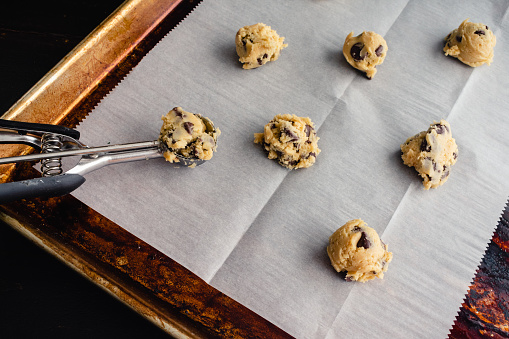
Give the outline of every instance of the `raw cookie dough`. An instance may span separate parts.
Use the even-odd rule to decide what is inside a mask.
[[[476,67],[486,63],[489,65],[492,61],[493,57],[493,49],[496,44],[496,38],[492,31],[486,25],[479,23],[470,23],[467,19],[462,22],[458,28],[453,30],[445,39],[446,42],[443,50],[446,56],[450,55],[457,58],[464,63],[472,67]]]
[[[208,160],[212,158],[213,154],[217,147],[217,139],[221,132],[218,128],[214,128],[211,122],[207,119],[207,125],[202,119],[201,115],[184,111],[181,107],[176,107],[162,117],[163,123],[158,141],[168,146],[168,150],[163,153],[166,160],[170,162],[180,162],[179,156],[204,160]]]
[[[237,32],[235,41],[236,45],[236,50],[239,57],[239,61],[243,63],[243,69],[250,69],[259,67],[270,61],[278,60],[281,50],[288,45],[283,43],[284,41],[284,37],[279,37],[275,30],[272,30],[271,27],[261,23],[256,23],[258,24],[243,27]]]
[[[348,222],[337,230],[330,236],[327,248],[327,252],[333,267],[339,272],[346,271],[346,281],[354,281],[365,282],[376,277],[383,279],[384,273],[387,271],[389,262],[392,260],[392,253],[387,250],[388,246],[381,241],[376,231],[360,219],[355,219]]]
[[[366,73],[366,75],[369,79],[373,78],[377,71],[376,66],[383,63],[388,49],[386,42],[382,36],[374,32],[369,31],[365,31],[359,35],[354,37],[352,32],[346,37],[343,49],[343,53],[348,63],[355,68]]]
[[[436,188],[446,182],[450,174],[451,166],[455,164],[458,153],[458,149],[454,138],[452,138],[451,127],[447,121],[441,119],[440,123],[432,123],[427,131],[423,131],[416,135],[407,139],[405,143],[401,145],[402,159],[407,166],[414,167],[423,179],[423,184],[425,189]]]
[[[319,139],[316,134],[312,121],[307,117],[298,117],[295,115],[286,114],[275,116],[264,128],[264,133],[254,133],[255,142],[263,145],[268,152],[268,159],[277,159],[281,165],[290,169],[306,168],[311,166],[315,163],[316,157],[320,152],[317,143]]]

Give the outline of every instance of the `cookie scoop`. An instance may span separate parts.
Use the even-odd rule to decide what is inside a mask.
[[[182,162],[185,166],[189,161],[194,168],[196,162],[206,161],[211,159],[217,147],[217,139],[221,132],[219,129],[214,127],[212,121],[200,115],[184,111],[181,107],[176,107],[162,117],[163,123],[159,138],[160,145],[164,145],[165,149],[163,153],[164,158],[171,163],[175,163]]]
[[[78,131],[61,126],[13,121],[0,119],[0,144],[24,144],[40,150],[40,153],[0,158],[0,164],[6,164],[33,161],[41,161],[41,167],[42,177],[0,184],[0,204],[22,199],[55,197],[67,194],[75,190],[85,182],[84,175],[108,165],[165,157],[173,167],[187,166],[192,168],[200,165],[212,157],[212,153],[216,147],[217,138],[220,133],[209,119],[186,112],[179,108],[175,108],[164,118],[164,122],[159,140],[124,144],[90,147],[78,141],[80,135]],[[62,167],[62,159],[66,157],[77,157],[81,157],[76,165],[64,173]]]

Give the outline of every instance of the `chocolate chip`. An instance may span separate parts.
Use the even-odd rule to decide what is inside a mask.
[[[357,244],[357,248],[362,247],[366,249],[368,249],[371,245],[370,241],[367,239],[367,235],[364,231],[363,233],[362,231],[361,236]]]
[[[182,112],[176,107],[172,109],[174,110],[172,111],[174,111],[176,116],[179,117],[181,117],[182,119],[183,115]]]
[[[190,122],[185,122],[184,121],[183,126],[188,133],[191,134],[192,134],[193,130],[194,124]]]
[[[268,54],[265,53],[263,56],[264,59],[268,58]]]
[[[314,130],[312,126],[308,125],[306,125],[305,128],[306,137],[309,137],[311,133],[311,131],[313,131]]]
[[[362,48],[363,50],[364,44],[360,42],[353,45],[350,51],[350,54],[354,60],[359,61],[364,59],[366,57],[360,55]]]
[[[379,57],[381,56],[384,49],[382,45],[380,45],[380,47],[379,45],[375,51],[375,54]]]
[[[455,151],[453,154],[453,158],[456,159],[457,159],[457,154]]]
[[[449,171],[449,167],[445,165],[443,167],[443,173],[441,177],[441,181],[442,180],[448,177],[450,173]]]
[[[461,43],[462,39],[462,36],[460,36],[456,35],[456,39],[458,43]]]
[[[481,30],[478,30],[474,32],[475,34],[480,35],[485,35],[486,33],[485,32]]]
[[[355,226],[352,228],[352,232],[356,233],[357,232],[361,231],[362,230],[361,227],[357,226]]]
[[[285,128],[284,130],[283,128],[283,133],[287,135],[289,138],[290,136],[290,141],[297,141],[299,138],[296,134],[289,130],[290,129]]]
[[[486,30],[489,30],[489,28],[486,24],[485,28],[486,26]]]
[[[190,147],[188,153],[189,155],[186,156],[191,156],[191,154],[195,156],[196,158],[198,154],[198,153],[195,146],[191,146],[193,147]]]
[[[423,138],[422,142],[421,143],[420,150],[423,151],[429,152],[431,151],[431,147],[427,142],[426,138]]]
[[[259,65],[260,65],[264,64],[262,63],[262,59],[260,58],[258,58],[257,61]]]
[[[441,177],[441,180],[443,180],[448,177],[450,173],[448,169],[446,172],[445,170]]]
[[[435,129],[437,134],[442,134],[445,132],[443,131],[447,129],[447,127],[438,123],[434,125],[434,129]]]
[[[306,159],[312,156],[316,158],[316,154],[314,152],[310,152],[307,157]]]

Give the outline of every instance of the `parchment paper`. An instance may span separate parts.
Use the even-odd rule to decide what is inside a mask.
[[[509,195],[509,153],[508,44],[509,22],[507,1],[337,1],[317,0],[271,1],[205,0],[175,30],[168,34],[96,108],[79,127],[84,143],[95,146],[157,139],[161,124],[160,117],[176,106],[209,117],[221,130],[218,151],[208,163],[194,169],[174,169],[160,159],[106,167],[88,175],[85,183],[74,196],[183,265],[214,286],[298,338],[371,337],[446,338]],[[361,283],[346,283],[332,267],[325,251],[329,236],[346,221],[359,217],[376,229],[395,256],[384,279]],[[274,115],[287,113],[310,117],[318,129],[320,155],[312,168],[289,171],[269,159],[253,138]],[[399,147],[408,138],[442,118],[450,122],[460,153],[446,185],[426,192],[415,170],[402,164]],[[497,36],[494,63],[474,69],[442,54],[443,38],[466,18],[489,25]],[[235,53],[234,36],[240,27],[260,22],[272,26],[288,43],[279,60],[253,70],[243,70]],[[351,30],[356,34],[372,30],[384,36],[390,49],[376,76],[371,81],[349,66],[342,55],[343,41]]]

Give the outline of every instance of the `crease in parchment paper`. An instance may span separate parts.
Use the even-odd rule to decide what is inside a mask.
[[[361,327],[361,332],[355,326],[351,328],[343,326],[339,331],[337,327],[330,329],[328,337],[333,337],[339,335],[354,335],[358,336],[367,335],[376,331],[380,337],[426,337],[426,333],[432,333],[438,337],[446,337],[457,314],[460,305],[465,295],[458,292],[453,298],[457,301],[450,303],[451,307],[446,318],[443,312],[430,312],[425,308],[419,309],[421,316],[421,321],[408,324],[403,320],[398,324],[398,314],[391,314],[392,323],[385,322],[388,328],[380,327],[373,328],[371,319],[363,319],[366,326]],[[476,85],[475,81],[481,70],[472,71],[446,119],[455,127],[456,120],[461,120],[459,113],[463,111],[465,106],[464,101],[472,101],[472,87]],[[396,220],[400,217],[400,212],[405,210],[404,205],[419,188],[420,184],[412,183],[409,187],[396,211],[386,227],[382,237],[390,242],[392,232],[397,232],[392,229]],[[487,244],[476,247],[472,250],[473,254],[466,272],[473,272],[466,284],[466,276],[456,289],[466,292],[476,271],[472,266],[474,262],[477,265],[487,249]],[[355,315],[362,318],[362,314],[347,314],[354,308],[345,306],[338,314],[336,319],[337,323],[348,323]],[[495,219],[489,219],[482,224],[485,230],[483,239],[489,239],[492,235],[497,223]],[[365,296],[370,293],[362,286],[355,286],[345,302],[346,306],[351,298],[357,297],[355,302],[359,300],[359,293]],[[398,335],[386,329],[396,327],[401,329],[406,327],[406,331],[400,331]],[[403,307],[398,309],[403,312],[415,313],[415,308],[409,307]],[[394,310],[382,301],[378,307],[382,310]],[[502,205],[493,207],[493,212],[504,209]],[[440,285],[444,295],[448,289],[444,287],[445,283]],[[356,303],[355,308],[362,310],[363,305]],[[502,30],[496,28],[495,32],[500,38],[503,34],[497,34]],[[504,24],[503,18],[496,27],[498,28]],[[448,276],[445,272],[437,271],[443,276]],[[505,9],[504,19],[509,11],[509,10]],[[375,298],[374,302],[378,302],[381,298]],[[378,321],[383,323],[386,318]],[[498,54],[504,53],[498,49]],[[503,95],[503,91],[497,94]],[[495,92],[493,97],[497,97]],[[374,300],[367,298],[372,302]]]
[[[492,1],[479,10],[474,2],[464,2],[461,7],[436,1],[425,2],[403,1],[389,3],[309,1],[251,3],[237,1],[203,2],[173,31],[158,44],[80,126],[83,136],[97,143],[138,141],[153,138],[160,125],[159,118],[176,104],[212,119],[222,130],[217,153],[209,163],[193,170],[166,171],[161,160],[105,168],[87,177],[87,184],[76,193],[77,198],[194,272],[204,280],[296,337],[332,337],[348,334],[354,337],[366,333],[379,337],[422,331],[421,335],[445,333],[450,318],[431,324],[440,313],[419,297],[410,303],[407,299],[419,294],[418,287],[438,291],[442,282],[453,292],[445,291],[447,300],[453,300],[470,280],[473,262],[478,264],[486,230],[467,225],[473,240],[465,234],[451,240],[452,230],[444,230],[445,240],[433,233],[436,220],[426,214],[453,213],[458,204],[448,200],[456,192],[475,196],[477,188],[487,185],[486,193],[500,194],[493,183],[499,179],[497,175],[480,178],[470,177],[477,171],[487,172],[486,164],[478,162],[471,135],[475,130],[456,115],[470,106],[464,102],[482,79],[504,73],[503,37],[498,42],[493,65],[472,70],[440,52],[443,37],[465,19],[472,7],[497,29],[498,5],[507,10],[507,3]],[[347,219],[362,217],[381,234],[395,255],[385,279],[360,285],[345,283],[331,267],[325,249],[329,235]],[[460,156],[448,182],[437,190],[425,191],[414,170],[402,165],[398,147],[408,137],[427,128],[432,121],[445,117],[453,119],[453,134],[460,147]],[[274,115],[282,113],[310,116],[318,129],[320,154],[315,165],[307,170],[288,171],[269,159],[252,139]],[[250,71],[240,69],[232,41],[237,28],[259,21],[273,26],[289,43],[278,61]],[[374,79],[368,81],[344,62],[340,49],[348,32],[360,33],[364,28],[384,34],[389,46],[388,56]],[[434,240],[426,247],[415,246],[423,252],[438,255],[442,244],[453,246],[444,253],[454,253],[454,246],[472,248],[471,253],[459,258],[445,258],[443,265],[458,265],[459,274],[453,269],[436,279],[405,265],[421,256],[408,245],[424,236]],[[481,205],[470,211],[476,221],[500,212],[498,206]],[[424,320],[412,330],[416,309]],[[449,302],[447,314],[459,308],[459,303]],[[392,309],[409,310],[408,315],[392,314]],[[507,168],[502,159],[494,161],[503,169]],[[502,151],[482,149],[497,156]],[[441,264],[433,257],[425,262]],[[131,214],[133,203],[139,213]],[[454,225],[464,220],[452,218]]]
[[[323,123],[327,119],[342,97],[344,92],[348,89],[355,77],[352,75],[350,81],[343,90],[343,92],[338,94],[336,101],[322,123],[318,124],[315,124],[315,128],[317,135],[320,135],[319,129]],[[384,31],[379,31],[377,32],[383,36],[385,36],[399,16],[398,15],[389,27]],[[277,191],[282,182],[286,179],[290,172],[289,170],[281,180],[278,186],[274,189],[273,195]],[[212,273],[207,281],[210,282],[213,280],[215,275],[222,265],[218,266],[216,271]],[[254,222],[256,218],[261,212],[260,210],[256,215],[252,223],[248,226],[244,232],[245,233]],[[267,200],[267,202],[263,205],[262,209],[268,204],[269,204],[272,197],[272,194]],[[408,2],[401,10],[400,13],[404,11]],[[243,235],[239,237],[238,242],[244,236]],[[227,256],[222,263],[224,263],[228,258]],[[234,248],[238,245],[236,245],[232,248]]]

